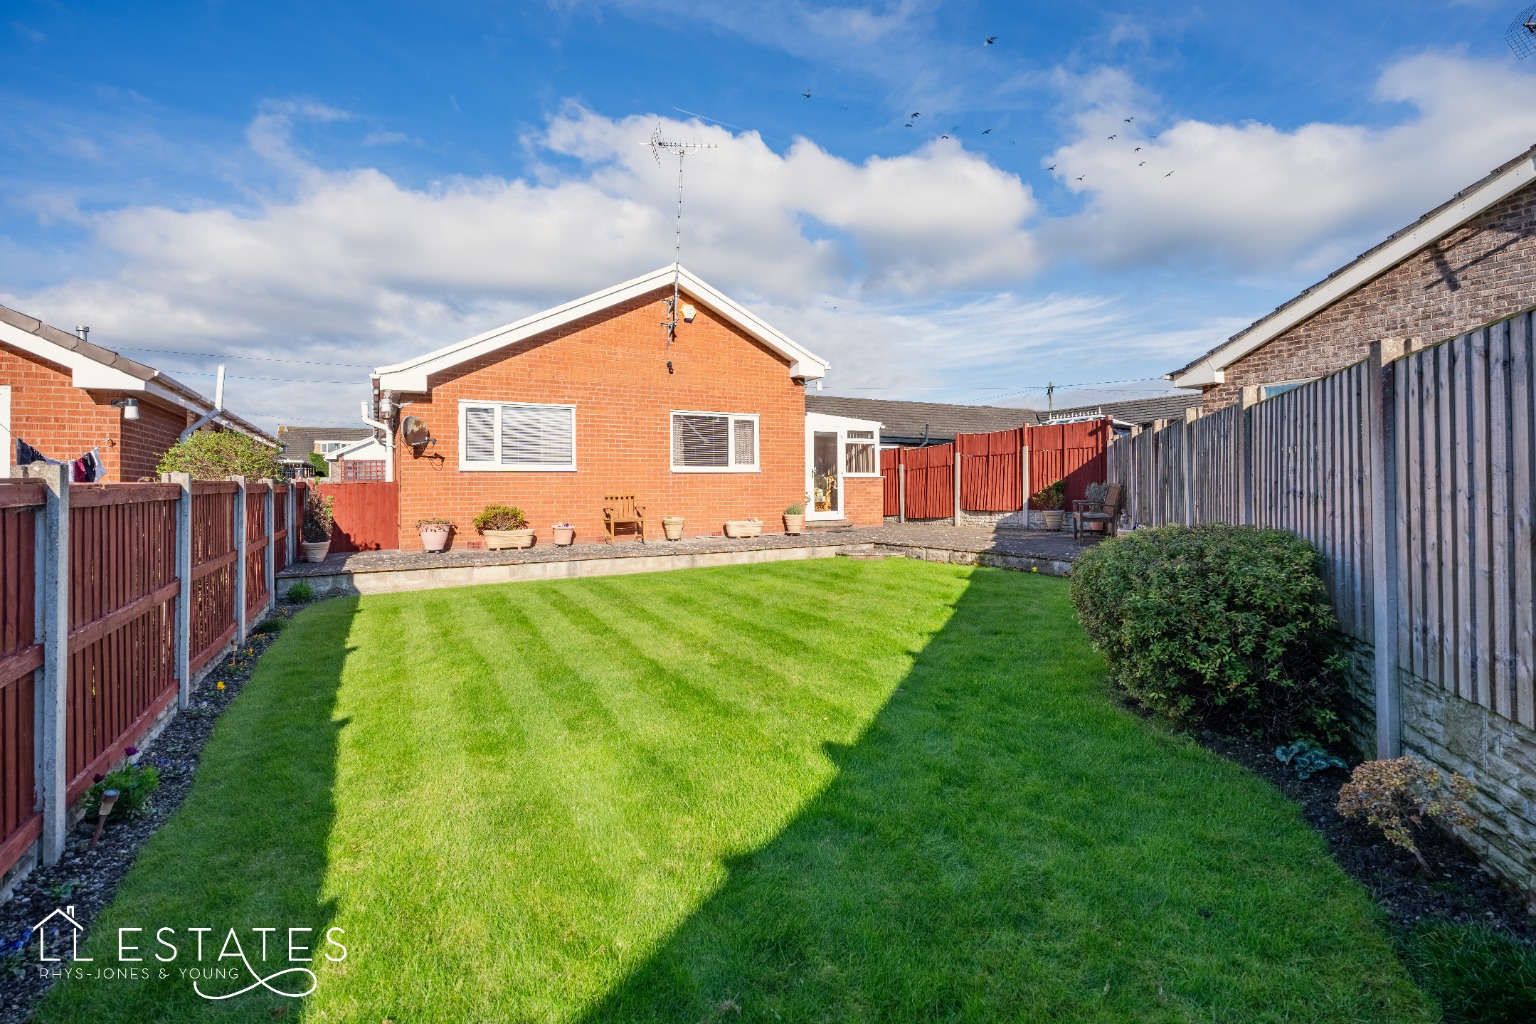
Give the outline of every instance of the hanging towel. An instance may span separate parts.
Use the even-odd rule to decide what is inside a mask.
[[[53,465],[59,464],[58,460],[51,459],[45,456],[39,451],[22,440],[18,438],[15,440],[16,450],[16,465],[20,466],[35,463],[41,463]]]
[[[106,475],[106,469],[101,459],[99,447],[93,449],[82,456],[81,460],[87,464],[87,482],[104,482]]]

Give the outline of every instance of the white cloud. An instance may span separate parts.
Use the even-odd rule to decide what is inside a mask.
[[[1536,142],[1536,76],[1503,64],[1442,55],[1420,55],[1392,65],[1378,79],[1374,99],[1411,108],[1408,117],[1388,127],[1313,122],[1288,131],[1262,123],[1216,124],[1195,120],[1179,121],[1153,139],[1144,124],[1150,103],[1119,73],[1101,73],[1082,82],[1087,101],[1077,119],[1078,139],[1048,157],[1059,180],[1087,201],[1082,212],[1051,225],[1052,243],[1111,267],[1192,260],[1235,270],[1323,273]],[[1125,115],[1142,119],[1127,126]]]

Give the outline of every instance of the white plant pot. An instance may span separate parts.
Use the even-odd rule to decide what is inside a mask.
[[[301,545],[306,562],[316,563],[324,561],[328,554],[331,541],[327,540],[322,542],[314,542],[302,541]]]
[[[452,530],[452,526],[419,527],[424,550],[430,552],[440,552],[446,549]]]
[[[487,549],[492,550],[515,549],[530,548],[535,542],[535,532],[532,528],[516,530],[487,530],[483,532]]]
[[[763,523],[759,520],[736,520],[725,522],[724,527],[727,538],[737,539],[756,537],[761,534]]]

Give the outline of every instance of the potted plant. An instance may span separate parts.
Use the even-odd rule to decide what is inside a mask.
[[[1032,504],[1040,510],[1047,530],[1061,530],[1065,520],[1065,492],[1063,482],[1059,480],[1033,494]]]
[[[786,507],[784,514],[785,534],[798,535],[804,531],[805,519],[805,501],[798,501]]]
[[[561,522],[552,525],[553,541],[556,546],[569,546],[573,544],[575,531],[573,525],[568,522]]]
[[[452,522],[446,518],[438,517],[419,519],[417,525],[422,542],[424,550],[430,552],[440,552],[446,549],[453,527]]]
[[[520,508],[504,505],[488,505],[474,519],[474,527],[484,536],[487,549],[494,550],[532,547],[535,537],[535,531],[527,527],[526,517]]]
[[[312,487],[306,488],[301,529],[301,545],[305,560],[309,562],[322,562],[328,555],[334,521],[333,505],[335,500],[329,496],[322,496]]]
[[[670,541],[676,541],[681,539],[685,520],[683,516],[663,516],[661,520],[665,538]]]
[[[761,519],[747,519],[743,520],[727,520],[724,525],[726,537],[735,539],[755,537],[761,534],[763,524]]]

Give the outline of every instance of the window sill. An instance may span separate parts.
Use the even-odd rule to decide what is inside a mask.
[[[460,472],[549,472],[572,473],[578,471],[576,466],[519,466],[468,464],[461,462],[458,468]]]
[[[758,466],[745,467],[681,467],[673,465],[670,472],[681,474],[748,474],[761,472]]]

